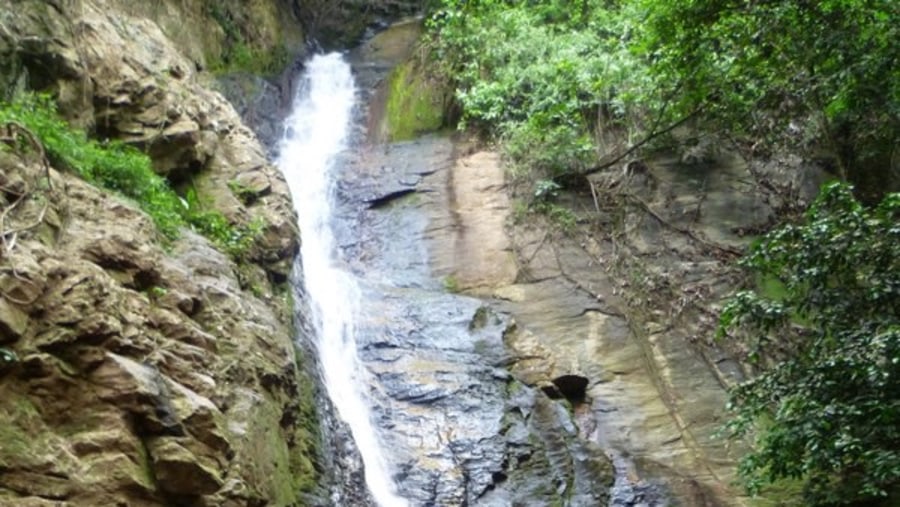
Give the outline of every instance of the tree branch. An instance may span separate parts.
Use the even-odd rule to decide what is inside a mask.
[[[615,165],[626,158],[651,141],[661,136],[670,132],[684,124],[702,111],[703,104],[682,118],[661,130],[655,129],[642,140],[634,144],[626,150],[611,160],[587,169],[578,174],[585,176],[599,172]],[[663,109],[660,116],[662,115]]]

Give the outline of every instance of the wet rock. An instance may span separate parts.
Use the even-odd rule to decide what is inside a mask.
[[[512,325],[509,316],[480,300],[446,293],[445,284],[436,278],[433,262],[428,258],[429,241],[452,237],[452,214],[446,210],[451,149],[445,139],[429,139],[391,145],[373,159],[354,162],[344,169],[355,177],[342,178],[341,201],[335,239],[346,247],[347,261],[359,278],[365,303],[356,332],[360,355],[377,385],[368,391],[373,400],[375,422],[396,475],[399,492],[414,505],[550,505],[576,498],[571,505],[586,506],[604,505],[612,479],[606,456],[582,442],[567,410],[537,390],[518,381],[505,367],[518,361],[504,345],[504,336]],[[485,246],[485,256],[461,246],[454,247],[461,267],[471,258],[477,264],[466,278],[475,286],[495,279],[489,271],[505,261],[502,242],[485,244],[475,225],[467,244]],[[467,197],[463,213],[472,218],[477,214],[474,196]],[[383,196],[390,205],[372,206],[372,196]],[[456,223],[462,234],[478,220]],[[495,188],[483,178],[476,178],[480,189]],[[416,191],[412,198],[397,198],[405,189]]]
[[[366,201],[369,207],[373,209],[386,206],[394,201],[414,193],[416,191],[412,188],[406,188],[387,193],[388,194],[368,198]]]
[[[337,5],[329,4],[327,8],[314,8],[307,14],[312,18],[309,24],[312,28],[311,35],[326,48],[333,49],[340,49],[356,46],[360,41],[367,29],[385,28],[391,21],[404,16],[413,15],[421,10],[421,2],[412,0],[391,0],[387,1],[363,0],[351,0]]]

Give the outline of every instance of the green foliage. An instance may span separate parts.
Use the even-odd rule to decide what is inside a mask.
[[[115,141],[103,143],[88,139],[84,132],[70,128],[57,114],[55,105],[50,97],[42,95],[23,94],[11,103],[0,106],[0,122],[18,122],[35,134],[42,142],[53,165],[71,170],[89,182],[135,200],[138,204],[153,220],[161,233],[170,239],[176,237],[182,221],[182,206],[177,196],[169,187],[165,179],[154,173],[150,160],[147,156],[131,147]]]
[[[265,223],[262,219],[256,219],[243,226],[235,226],[223,215],[217,211],[209,209],[200,202],[195,190],[192,188],[187,191],[184,201],[186,208],[184,216],[186,222],[198,232],[213,241],[218,247],[238,261],[243,261],[256,241],[262,233]]]
[[[877,208],[866,208],[854,199],[848,186],[835,183],[827,185],[808,213],[806,224],[786,226],[766,236],[742,263],[766,279],[779,281],[780,290],[776,300],[754,292],[739,292],[723,309],[721,333],[729,332],[743,339],[750,351],[750,357],[763,367],[760,375],[732,389],[729,404],[734,416],[728,426],[733,436],[755,436],[751,452],[743,459],[739,471],[751,492],[780,479],[804,479],[806,501],[811,505],[843,505],[885,497],[900,481],[900,225],[900,194],[889,194]]]
[[[167,288],[160,286],[151,286],[147,291],[148,295],[153,299],[158,299],[164,297],[168,292]]]
[[[443,278],[442,282],[445,290],[451,293],[459,293],[461,289],[459,281],[455,274],[449,274]]]
[[[535,185],[535,189],[533,195],[535,202],[548,202],[558,197],[561,186],[553,180],[538,180]]]
[[[632,145],[687,118],[701,119],[706,125],[756,146],[781,145],[832,160],[839,176],[865,186],[863,193],[876,195],[885,189],[885,169],[897,164],[896,140],[900,134],[900,29],[900,2],[889,0],[762,1],[726,0],[671,1],[667,0],[507,0],[436,0],[428,24],[433,36],[433,58],[456,87],[456,99],[462,111],[462,123],[499,138],[520,175],[555,179],[591,168],[603,154],[599,131],[624,133]]]
[[[476,127],[495,134],[502,140],[510,159],[526,173],[534,173],[537,178],[553,178],[575,171],[582,171],[596,160],[598,149],[593,132],[601,115],[609,127],[627,127],[628,117],[649,103],[653,85],[640,67],[641,62],[628,50],[627,39],[636,22],[627,8],[609,8],[604,1],[472,2],[445,0],[429,19],[428,26],[435,35],[433,55],[445,74],[456,82],[456,98],[462,108],[463,125]]]
[[[635,50],[646,56],[656,79],[678,83],[679,91],[671,111],[683,112],[703,106],[708,120],[718,120],[727,129],[773,140],[791,139],[794,148],[799,142],[797,129],[813,128],[804,134],[829,147],[841,167],[851,179],[871,169],[882,170],[900,130],[900,45],[896,44],[900,36],[900,3],[893,0],[844,0],[761,2],[730,0],[701,0],[685,2],[639,0],[647,20]],[[812,128],[803,119],[812,118]],[[874,162],[882,167],[869,167]]]
[[[537,201],[532,203],[531,209],[536,212],[544,215],[564,233],[569,233],[573,232],[577,223],[577,218],[572,210],[559,204],[548,201]]]
[[[149,157],[133,148],[117,141],[103,143],[87,138],[84,132],[69,127],[57,114],[55,105],[51,98],[45,95],[23,94],[10,103],[0,105],[0,123],[16,122],[25,127],[41,140],[47,155],[54,166],[72,171],[90,183],[134,200],[151,218],[163,236],[169,240],[177,238],[180,227],[190,225],[213,241],[226,252],[238,259],[245,255],[262,231],[265,224],[258,220],[244,226],[233,226],[220,212],[203,209],[194,192],[188,192],[187,199],[181,199],[170,187],[167,180],[154,172]]]
[[[257,193],[251,188],[250,188],[236,180],[230,180],[227,184],[228,187],[235,196],[245,204],[252,202],[257,197]]]

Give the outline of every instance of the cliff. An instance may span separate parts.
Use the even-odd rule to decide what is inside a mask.
[[[119,139],[149,155],[155,168],[174,188],[224,217],[229,227],[257,227],[251,243],[240,256],[224,254],[216,243],[184,227],[174,240],[166,240],[136,202],[88,184],[43,149],[40,137],[16,125],[0,125],[0,227],[0,350],[4,359],[0,377],[0,505],[20,506],[179,505],[291,505],[315,486],[314,458],[316,435],[310,380],[301,366],[293,340],[291,297],[288,278],[300,241],[287,187],[253,134],[205,70],[234,71],[249,61],[265,61],[266,68],[249,68],[251,72],[274,71],[302,49],[303,33],[292,3],[275,1],[227,2],[182,1],[136,2],[113,0],[22,0],[0,5],[0,56],[4,99],[26,89],[52,93],[62,116],[97,139]]]

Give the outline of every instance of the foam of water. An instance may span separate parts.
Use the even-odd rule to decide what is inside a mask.
[[[409,502],[398,496],[373,425],[369,405],[362,391],[367,382],[367,374],[358,357],[354,325],[360,302],[360,291],[355,278],[335,265],[336,251],[331,225],[335,195],[334,171],[337,157],[346,147],[356,95],[355,84],[348,64],[336,53],[314,57],[309,61],[290,116],[286,121],[285,135],[280,146],[279,166],[287,179],[297,210],[302,236],[302,265],[317,334],[316,345],[328,393],[341,418],[348,424],[364,463],[366,483],[375,501],[382,507],[406,507]]]

